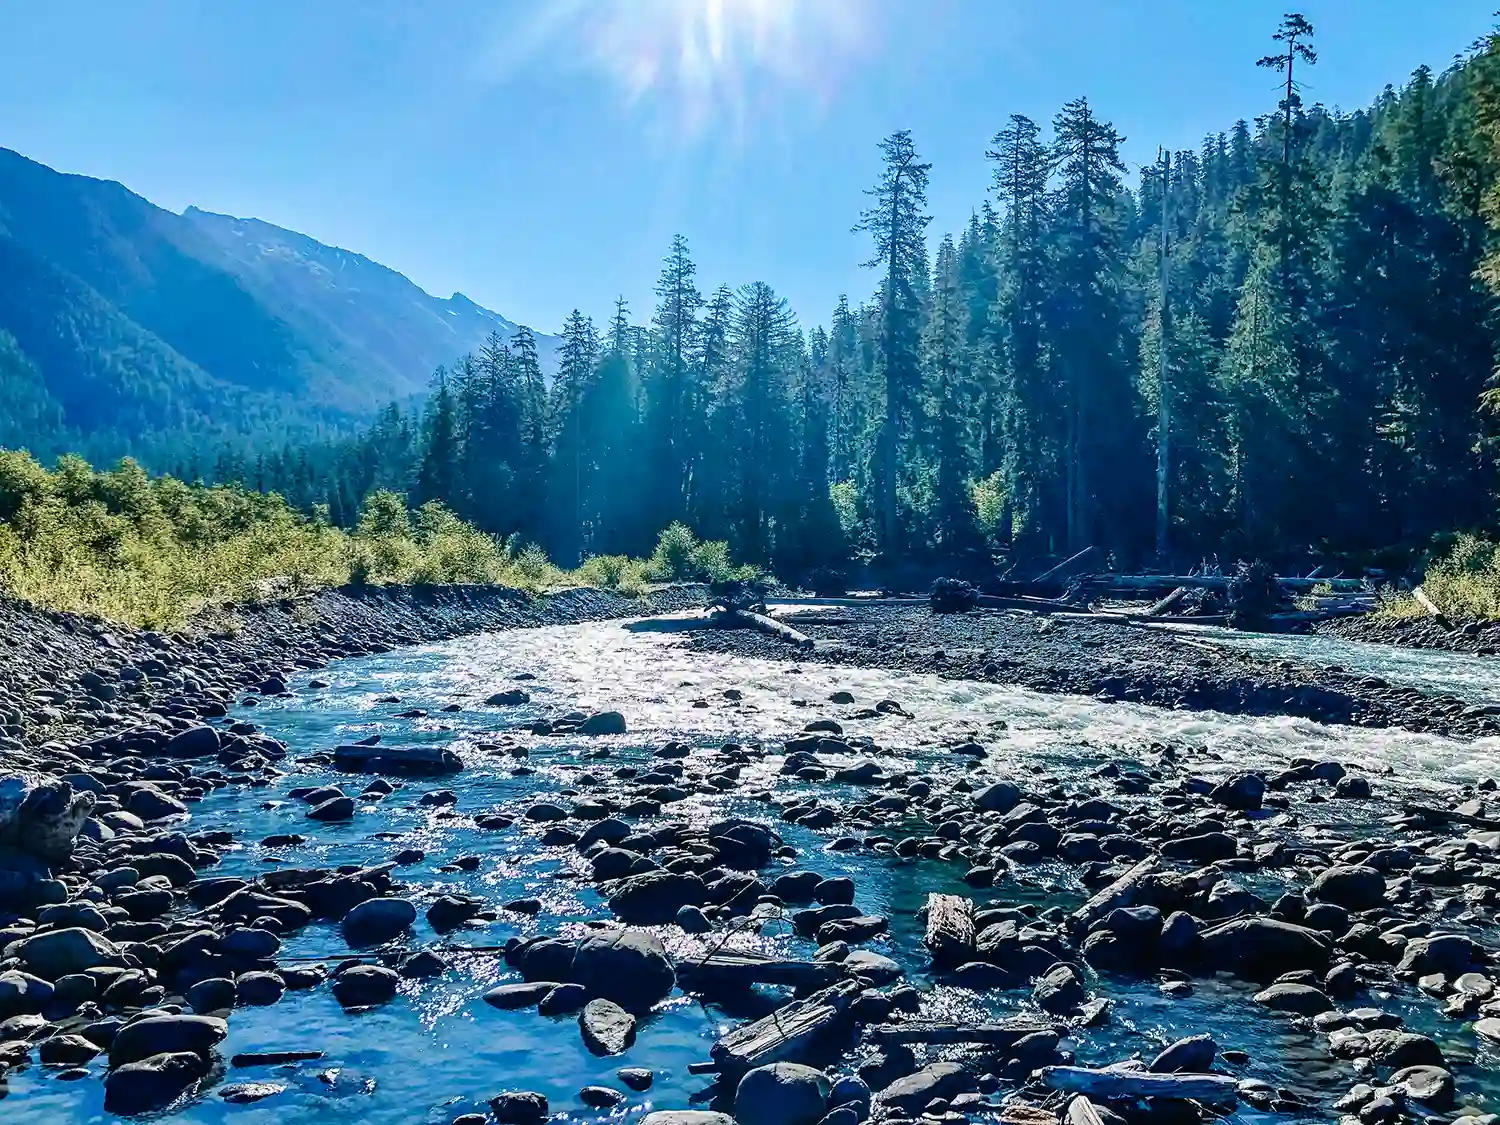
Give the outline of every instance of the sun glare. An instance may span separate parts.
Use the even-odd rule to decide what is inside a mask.
[[[574,61],[559,52],[568,52],[609,76],[632,105],[649,105],[667,112],[671,125],[694,134],[717,120],[740,125],[781,97],[797,97],[816,107],[832,96],[846,67],[863,52],[869,36],[868,0],[546,0],[529,25],[513,31],[510,40],[527,56],[545,55],[559,62]]]

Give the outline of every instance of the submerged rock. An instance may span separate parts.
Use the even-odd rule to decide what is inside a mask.
[[[738,1125],[813,1125],[824,1116],[832,1083],[822,1071],[797,1063],[779,1062],[750,1069],[737,1084],[734,1100],[734,1115]]]

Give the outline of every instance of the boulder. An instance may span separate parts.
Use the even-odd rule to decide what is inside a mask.
[[[1482,965],[1485,961],[1484,951],[1466,936],[1450,934],[1440,934],[1422,938],[1413,938],[1406,944],[1397,970],[1401,972],[1422,975],[1439,972],[1454,980],[1475,965]]]
[[[400,978],[394,970],[372,965],[358,965],[338,973],[333,980],[332,991],[336,1000],[345,1008],[360,1008],[374,1006],[388,1001],[395,996]]]
[[[184,997],[195,1012],[201,1015],[230,1010],[234,1005],[238,994],[235,982],[231,979],[220,977],[213,977],[196,982],[186,990]]]
[[[75,927],[41,933],[6,946],[3,956],[18,958],[25,967],[43,979],[54,981],[59,977],[105,966],[120,966],[124,965],[121,950],[106,938],[85,929]]]
[[[308,818],[324,822],[338,822],[352,819],[355,812],[355,805],[353,799],[347,796],[339,796],[330,798],[311,807],[306,814]]]
[[[1453,1075],[1443,1067],[1432,1065],[1415,1065],[1402,1068],[1391,1075],[1390,1085],[1401,1088],[1408,1101],[1417,1103],[1430,1110],[1442,1113],[1452,1109],[1455,1103],[1455,1081]]]
[[[679,909],[686,905],[703,905],[707,900],[707,891],[702,879],[695,875],[679,874],[663,870],[657,870],[630,877],[617,883],[609,901],[610,908],[619,919],[629,925],[660,925],[673,921]]]
[[[1203,1073],[1209,1070],[1217,1053],[1217,1044],[1209,1034],[1200,1034],[1175,1041],[1162,1051],[1150,1062],[1148,1070],[1153,1073]]]
[[[76,839],[95,807],[97,798],[90,792],[75,793],[69,782],[47,775],[28,771],[0,775],[0,846],[11,847],[46,860],[60,860],[71,856]]]
[[[734,1116],[738,1125],[814,1125],[825,1113],[832,1083],[823,1072],[808,1066],[787,1062],[778,1062],[750,1069],[741,1079],[735,1091]]]
[[[1331,948],[1326,936],[1308,928],[1266,917],[1234,919],[1212,927],[1199,935],[1203,960],[1212,967],[1230,971],[1251,979],[1272,979],[1290,971],[1302,969],[1326,970],[1329,962]]]
[[[589,736],[620,735],[627,733],[627,725],[624,715],[618,711],[602,711],[590,715],[578,725],[578,733]]]
[[[1318,988],[1308,984],[1292,982],[1278,982],[1253,996],[1254,1001],[1274,1010],[1305,1016],[1312,1016],[1332,1009],[1334,1005],[1330,998]]]
[[[345,914],[341,923],[341,931],[347,943],[352,947],[375,945],[391,940],[407,930],[417,919],[417,908],[408,900],[396,898],[372,898],[358,904]]]
[[[641,1118],[639,1125],[736,1125],[734,1118],[727,1114],[710,1111],[688,1110],[653,1111]]]
[[[612,1000],[630,1011],[644,1011],[667,996],[675,985],[675,972],[660,939],[648,930],[623,929],[590,934],[579,941],[565,970],[565,979],[584,986],[590,995]]]
[[[1311,898],[1338,905],[1354,912],[1375,908],[1383,903],[1386,889],[1385,877],[1380,871],[1367,866],[1333,866],[1322,872],[1314,881],[1309,889]]]
[[[1086,991],[1074,968],[1064,962],[1054,966],[1038,979],[1033,991],[1033,1001],[1045,1011],[1058,1015],[1066,1015],[1077,1011],[1088,997]]]
[[[950,1099],[954,1096],[972,1089],[975,1080],[960,1063],[949,1061],[939,1061],[927,1065],[915,1073],[897,1079],[880,1092],[877,1099],[880,1106],[899,1111],[913,1117],[935,1099]]]
[[[217,755],[221,748],[221,739],[218,730],[211,726],[199,725],[180,732],[169,739],[159,751],[163,755],[176,758],[197,758]]]
[[[395,747],[354,744],[336,746],[333,752],[334,768],[350,772],[384,774],[413,777],[430,777],[451,775],[463,770],[463,763],[456,753],[446,747],[428,746]]]
[[[521,689],[508,689],[493,694],[485,700],[487,706],[514,706],[523,705],[532,701],[529,693]]]
[[[40,1013],[53,996],[54,988],[52,984],[35,976],[16,970],[0,972],[0,1022],[15,1015]]]
[[[173,1052],[158,1054],[113,1068],[106,1077],[104,1107],[107,1113],[129,1116],[166,1108],[184,1094],[209,1073],[211,1064],[204,1056],[191,1052]]]
[[[622,1053],[634,1042],[636,1021],[634,1017],[618,1004],[608,999],[598,998],[588,1002],[580,1013],[578,1020],[584,1043],[593,1054],[600,1056],[608,1056]]]
[[[537,1125],[547,1119],[549,1112],[548,1102],[544,1094],[528,1091],[506,1091],[491,1099],[489,1104],[491,1111],[499,1125]]]
[[[112,1068],[139,1061],[165,1053],[171,1054],[187,1052],[207,1058],[227,1034],[227,1024],[224,1019],[208,1016],[163,1014],[138,1019],[121,1028],[110,1045],[109,1060]]]
[[[1227,780],[1214,787],[1210,794],[1211,799],[1232,809],[1243,811],[1259,810],[1266,791],[1266,784],[1264,779],[1257,775],[1246,773]]]
[[[974,797],[975,807],[980,810],[1007,814],[1019,804],[1022,795],[1020,789],[1010,782],[1001,781],[993,783],[977,792]]]

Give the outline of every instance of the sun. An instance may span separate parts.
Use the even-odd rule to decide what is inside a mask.
[[[533,58],[540,53],[566,62],[566,53],[610,78],[630,104],[662,110],[674,126],[694,135],[715,122],[742,124],[775,101],[790,96],[820,105],[833,95],[842,74],[868,43],[870,0],[544,0],[532,22],[518,31],[516,39]]]

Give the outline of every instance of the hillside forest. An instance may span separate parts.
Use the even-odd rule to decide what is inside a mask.
[[[621,302],[599,322],[576,310],[562,327],[555,378],[544,378],[533,335],[524,327],[438,369],[422,406],[389,405],[363,434],[252,456],[232,450],[178,458],[178,475],[280,492],[293,504],[353,527],[366,497],[384,489],[442,505],[491,534],[534,541],[567,566],[593,554],[648,554],[659,530],[677,520],[786,577],[842,566],[855,551],[890,556],[951,555],[989,546],[1058,554],[1094,544],[1123,561],[1182,561],[1419,546],[1452,529],[1490,529],[1496,518],[1496,293],[1500,288],[1500,36],[1478,44],[1442,75],[1425,68],[1352,113],[1304,101],[1300,84],[1320,63],[1313,26],[1292,13],[1247,65],[1273,74],[1282,96],[1254,121],[1238,121],[1192,150],[1165,152],[1130,185],[1107,107],[1078,96],[1047,122],[1001,115],[988,152],[994,184],[962,230],[937,234],[925,209],[931,166],[907,131],[886,137],[862,209],[852,201],[850,223],[864,244],[872,293],[839,301],[824,324],[802,326],[769,283],[705,287],[682,237],[667,248],[648,325]]]

